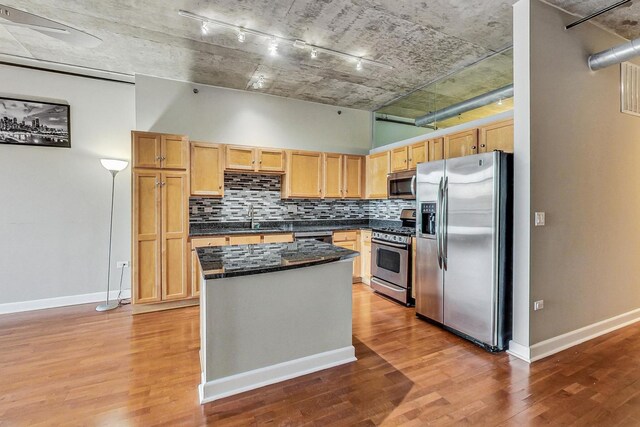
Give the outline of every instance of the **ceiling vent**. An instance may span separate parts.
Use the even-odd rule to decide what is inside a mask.
[[[624,113],[640,116],[640,66],[627,62],[621,63],[621,111]]]

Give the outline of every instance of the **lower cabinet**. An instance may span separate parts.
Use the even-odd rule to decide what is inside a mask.
[[[333,245],[356,251],[360,251],[360,231],[356,230],[351,230],[349,231],[337,231],[333,233]],[[353,261],[353,282],[356,283],[361,280],[361,256],[357,256]]]
[[[371,236],[372,232],[369,230],[362,230],[361,233],[360,245],[361,261],[361,281],[368,285],[370,284],[371,272]]]

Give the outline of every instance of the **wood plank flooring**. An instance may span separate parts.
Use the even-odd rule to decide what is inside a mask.
[[[414,311],[386,301],[361,284],[354,286],[353,336],[358,362],[316,373],[201,406],[198,402],[197,387],[200,379],[198,307],[192,307],[132,316],[129,306],[110,313],[96,313],[94,304],[0,316],[0,426],[44,426],[53,425],[148,426],[341,425],[350,426],[497,425],[512,426],[535,425],[640,425],[640,325],[632,325],[530,365],[504,354],[492,355],[453,335],[415,318]]]

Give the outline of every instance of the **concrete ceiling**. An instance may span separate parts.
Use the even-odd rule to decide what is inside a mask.
[[[446,0],[412,1],[382,0],[136,0],[6,0],[4,4],[66,24],[100,37],[104,43],[92,49],[73,46],[29,29],[0,27],[0,53],[131,74],[138,73],[238,89],[252,90],[251,84],[261,73],[266,77],[265,93],[347,107],[373,110],[425,83],[464,67],[511,44],[513,0]],[[268,56],[265,41],[248,38],[244,44],[238,43],[232,30],[213,28],[204,37],[197,22],[181,17],[176,13],[180,8],[213,18],[279,35],[302,39],[323,46],[384,62],[395,67],[390,71],[369,66],[358,72],[353,63],[329,56],[314,61],[301,51],[283,47],[276,58]],[[628,37],[634,36],[636,19],[640,19],[638,5],[605,16],[598,21]],[[554,4],[580,15],[611,3],[611,0],[550,0]]]

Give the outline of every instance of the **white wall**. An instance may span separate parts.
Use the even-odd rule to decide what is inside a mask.
[[[529,130],[522,127],[528,125],[516,114],[516,155],[519,159],[520,179],[516,181],[516,193],[526,194],[530,191],[530,211],[525,213],[526,203],[521,199],[520,226],[515,230],[530,234],[529,341],[532,349],[548,354],[556,349],[622,324],[619,320],[638,319],[640,263],[640,223],[637,217],[640,210],[640,169],[637,161],[640,157],[640,118],[620,113],[620,66],[613,66],[593,73],[587,66],[587,55],[621,44],[626,41],[588,22],[567,32],[563,27],[576,18],[537,0],[523,0],[516,7],[530,8],[529,63],[531,78],[529,98],[530,116]],[[532,227],[533,211],[546,211],[546,227]],[[535,300],[544,300],[544,310],[532,311]],[[523,280],[518,284],[525,292],[526,271],[515,272]],[[515,70],[520,73],[522,64],[520,54],[515,54]],[[530,161],[530,188],[526,187],[525,169]],[[523,95],[521,86],[516,86],[516,97]],[[520,250],[526,250],[526,241],[522,239]],[[516,110],[522,106],[516,99]],[[516,49],[521,45],[516,36]]]
[[[417,127],[413,125],[401,124],[391,122],[375,121],[373,133],[374,133],[373,144],[373,148],[382,147],[400,141],[427,134],[432,133],[432,129],[421,127]]]
[[[136,75],[136,130],[187,134],[193,140],[233,144],[341,152],[357,154],[367,154],[371,145],[371,112],[283,98],[254,92],[233,90],[141,75]],[[193,93],[194,88],[199,90],[198,94]]]
[[[17,97],[68,103],[71,107],[71,149],[6,145],[0,144],[0,300],[0,311],[15,302],[106,292],[107,260],[111,175],[101,166],[99,159],[103,157],[130,159],[130,132],[135,126],[134,85],[116,83],[7,66],[0,66],[0,94]],[[130,260],[130,174],[128,168],[117,176],[115,208],[113,265],[120,260]],[[112,290],[118,285],[119,275],[114,267],[112,275]],[[125,271],[124,287],[129,288],[129,271]]]

